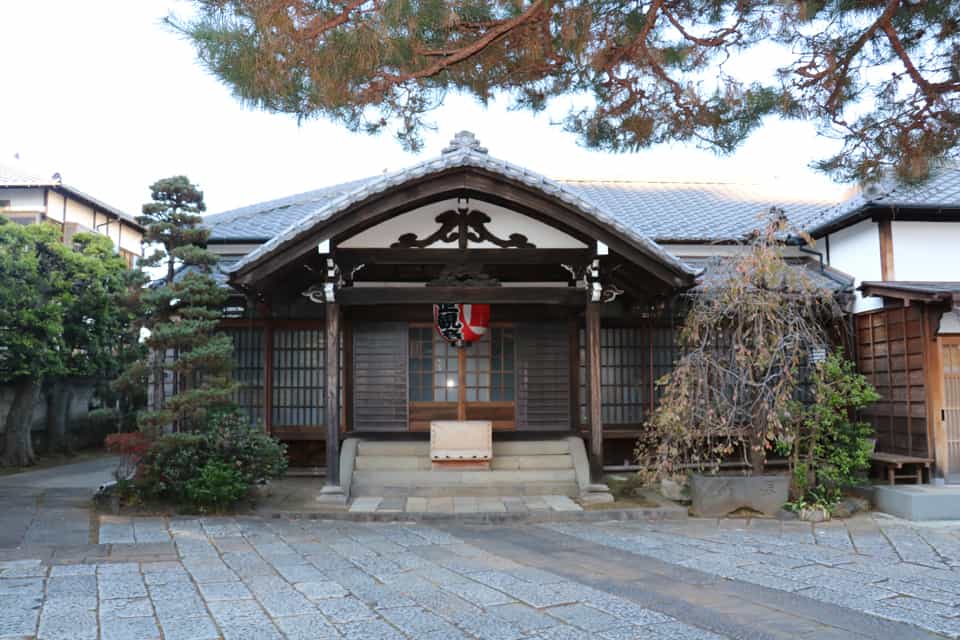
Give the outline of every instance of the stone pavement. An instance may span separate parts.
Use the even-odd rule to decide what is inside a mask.
[[[97,487],[110,480],[118,459],[114,457],[103,457],[82,462],[4,476],[0,476],[0,549],[29,545],[81,545],[91,543],[91,527],[90,500]]]
[[[805,599],[860,612],[883,620],[894,621],[953,638],[960,638],[960,526],[917,526],[878,514],[816,525],[772,520],[690,520],[680,523],[586,525],[558,523],[542,526],[585,542],[710,574],[728,581],[747,583],[794,595],[794,602]]]
[[[87,489],[94,492],[100,485],[113,480],[113,472],[119,463],[119,457],[113,456],[103,456],[81,462],[56,466],[9,475],[0,476],[0,487],[28,487],[36,489]]]
[[[147,543],[152,556],[141,562],[102,558],[61,564],[28,559],[0,561],[0,638],[135,640],[161,637],[165,640],[262,639],[421,639],[538,640],[648,638],[719,639],[725,637],[611,594],[495,555],[435,528],[420,525],[347,523],[326,521],[245,518],[151,520],[150,530],[163,523],[172,557],[157,555],[164,543]],[[133,560],[136,545],[127,546],[127,560]]]
[[[324,520],[250,517],[217,518],[101,518],[99,543],[33,556],[30,546],[0,555],[0,637],[83,640],[316,638],[486,640],[798,638],[911,638],[958,637],[960,539],[949,529],[923,529],[871,516],[820,526],[766,520],[488,526],[362,523]]]

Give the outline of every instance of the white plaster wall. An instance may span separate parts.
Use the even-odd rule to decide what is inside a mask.
[[[866,220],[829,235],[829,265],[854,277],[856,288],[864,281],[877,281],[882,280],[879,243],[878,223]],[[883,307],[882,299],[875,297],[863,298],[857,290],[854,305],[854,312],[860,312]],[[827,255],[825,239],[821,238],[817,240],[817,250]]]
[[[440,227],[435,219],[441,212],[457,208],[457,199],[449,199],[422,207],[395,217],[341,242],[339,246],[345,248],[388,248],[404,233],[414,233],[421,239],[435,232]],[[492,219],[486,228],[497,237],[507,239],[513,232],[522,234],[538,248],[586,248],[585,244],[576,239],[530,217],[499,206],[471,199],[471,207],[487,214]],[[498,248],[494,244],[486,242],[478,243],[470,242],[469,248],[486,249]],[[457,242],[444,243],[439,241],[428,248],[457,248]]]
[[[892,229],[895,279],[901,281],[960,281],[960,223],[940,222],[922,222],[892,221]]]
[[[0,200],[11,200],[10,209],[15,210],[42,211],[44,206],[43,197],[44,188],[6,188],[0,189]]]

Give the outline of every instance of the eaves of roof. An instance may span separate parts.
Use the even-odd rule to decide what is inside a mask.
[[[429,177],[453,169],[470,167],[494,173],[504,178],[539,190],[548,196],[562,202],[626,239],[641,252],[658,261],[679,275],[691,278],[698,274],[699,270],[689,266],[615,216],[598,207],[568,186],[513,164],[491,157],[484,151],[477,151],[469,147],[460,147],[447,151],[439,157],[416,164],[406,169],[350,184],[332,199],[291,205],[304,208],[289,226],[232,265],[231,272],[235,274],[250,268],[268,255],[292,242],[298,237],[356,204],[408,182]]]

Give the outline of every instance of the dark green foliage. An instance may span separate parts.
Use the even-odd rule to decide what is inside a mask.
[[[247,103],[303,118],[322,115],[358,131],[375,132],[396,124],[396,135],[406,148],[418,149],[428,113],[440,105],[449,91],[461,91],[485,102],[498,93],[510,95],[518,107],[538,112],[558,97],[575,96],[582,108],[570,111],[564,125],[590,147],[632,151],[665,141],[690,141],[720,152],[731,152],[769,115],[815,119],[823,132],[843,139],[843,151],[816,166],[846,179],[877,177],[885,165],[894,165],[906,176],[924,176],[934,158],[955,157],[960,133],[960,4],[953,2],[851,2],[847,0],[726,2],[714,0],[669,0],[641,3],[623,0],[473,0],[387,1],[193,0],[197,11],[188,21],[167,20],[195,44],[201,62]],[[771,78],[748,77],[730,61],[754,48],[758,59],[772,54],[756,45],[778,44],[788,62]]]
[[[138,419],[139,428],[154,434],[170,429],[189,430],[201,428],[208,410],[229,406],[235,386],[230,377],[232,362],[232,343],[229,337],[216,331],[228,292],[217,284],[209,271],[218,258],[202,246],[209,235],[209,230],[202,227],[203,193],[184,176],[176,176],[151,184],[152,202],[145,204],[140,221],[147,226],[145,240],[160,245],[147,264],[167,267],[164,281],[146,290],[140,298],[141,325],[150,332],[145,344],[148,352],[125,372],[120,384],[142,383],[149,386],[149,410],[141,413]],[[172,376],[173,393],[168,393],[163,383],[165,371]]]
[[[872,447],[869,440],[874,435],[873,428],[867,423],[856,419],[856,413],[881,398],[864,376],[856,372],[854,363],[846,359],[842,352],[835,352],[817,365],[812,377],[813,402],[805,406],[798,406],[794,412],[799,418],[793,440],[792,466],[794,479],[792,493],[801,503],[814,504],[831,508],[842,495],[842,491],[860,482],[864,473],[869,467]]]
[[[16,390],[15,407],[8,417],[3,454],[4,463],[22,465],[31,464],[34,458],[29,432],[33,406],[42,386],[52,389],[66,389],[70,385],[59,383],[75,378],[97,378],[115,375],[125,345],[132,343],[129,310],[123,302],[136,279],[125,267],[124,261],[114,254],[111,241],[105,237],[92,234],[77,234],[73,248],[62,245],[58,228],[49,224],[17,225],[0,218],[0,376],[0,384],[9,384]],[[62,420],[53,420],[55,429],[47,436],[60,438],[66,430]]]
[[[201,511],[213,510],[221,511],[239,502],[249,492],[249,485],[245,483],[240,473],[225,462],[210,459],[200,470],[199,476],[188,481],[185,488],[186,496],[190,503]]]
[[[189,482],[196,477],[199,470],[211,463],[228,467],[246,489],[253,485],[282,475],[287,469],[286,450],[283,444],[253,427],[236,411],[213,412],[208,418],[209,422],[201,432],[169,434],[157,439],[143,458],[138,469],[137,488],[146,499],[166,501],[179,504],[192,504],[196,497],[190,493]]]

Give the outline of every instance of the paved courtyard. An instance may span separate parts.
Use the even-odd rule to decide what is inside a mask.
[[[789,638],[927,638],[960,636],[960,539],[951,528],[913,528],[897,521],[868,516],[823,526],[760,520],[694,520],[676,523],[561,523],[515,526],[487,526],[361,523],[312,519],[254,518],[102,518],[95,544],[58,546],[27,544],[0,552],[0,638],[135,640],[142,638],[184,639],[415,638],[495,640]]]

